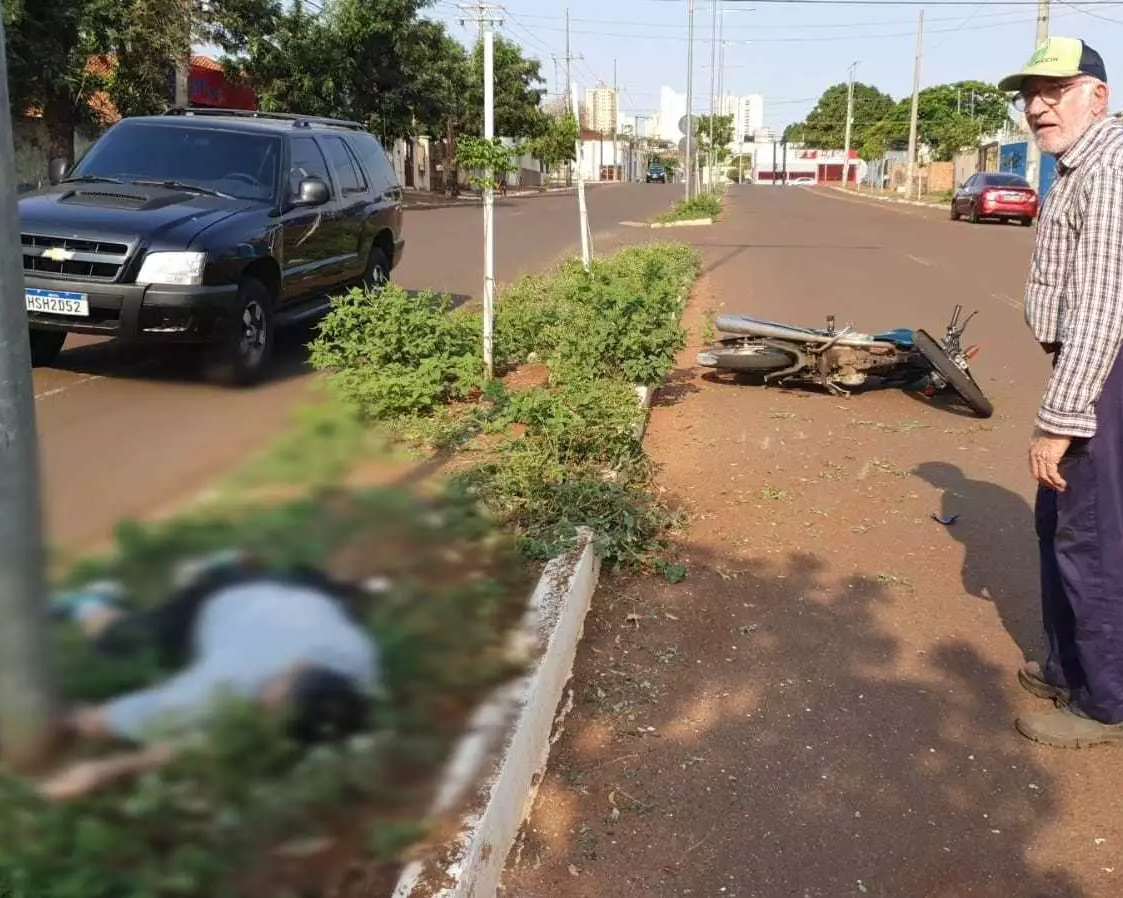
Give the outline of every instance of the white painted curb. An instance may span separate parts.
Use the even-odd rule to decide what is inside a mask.
[[[631,221],[621,221],[620,225],[624,227],[647,229],[657,229],[681,227],[699,227],[708,226],[714,224],[714,219],[710,218],[704,218],[702,219],[697,219],[674,222],[655,222],[655,223]]]
[[[569,680],[585,620],[599,576],[600,562],[595,552],[592,532],[582,529],[579,548],[573,553],[549,562],[531,598],[524,624],[512,643],[512,650],[521,653],[542,646],[541,654],[526,676],[498,691],[474,716],[468,733],[460,741],[448,766],[432,812],[435,817],[464,802],[478,783],[479,809],[470,813],[457,837],[443,848],[443,857],[434,862],[412,861],[401,874],[392,898],[494,898],[516,836],[535,799],[538,783],[548,761],[555,718],[561,720],[568,708],[557,714],[564,689]],[[488,765],[506,734],[498,759]]]
[[[869,199],[878,202],[913,206],[925,208],[946,209],[948,205],[925,202],[906,200],[872,194],[863,194],[845,189],[840,187],[832,186],[830,189],[840,192],[852,197],[864,199]]]
[[[651,223],[650,227],[654,229],[663,228],[692,227],[699,227],[712,225],[714,222],[712,218],[697,219],[668,222],[659,222]]]

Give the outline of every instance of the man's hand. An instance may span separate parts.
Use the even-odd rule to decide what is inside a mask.
[[[1068,485],[1059,472],[1059,464],[1073,441],[1071,437],[1048,433],[1037,428],[1030,443],[1029,454],[1029,466],[1031,474],[1041,484],[1060,492],[1064,491]]]

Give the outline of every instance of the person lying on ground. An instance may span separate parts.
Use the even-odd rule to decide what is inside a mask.
[[[74,764],[39,784],[40,795],[53,800],[71,798],[166,764],[176,755],[176,747],[206,726],[223,695],[258,702],[273,713],[283,714],[292,736],[302,743],[349,736],[366,728],[371,701],[379,686],[379,655],[372,637],[353,614],[352,603],[361,591],[340,585],[315,572],[281,573],[265,571],[247,558],[224,558],[187,576],[169,600],[150,610],[128,613],[119,608],[111,589],[93,588],[62,598],[55,610],[77,624],[98,650],[119,658],[154,650],[164,663],[183,665],[179,672],[164,681],[94,706],[79,707],[67,715],[67,734],[81,740],[128,741],[140,748]]]

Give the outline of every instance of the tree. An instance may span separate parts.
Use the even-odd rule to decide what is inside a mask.
[[[848,92],[848,84],[842,83],[831,86],[825,91],[803,122],[789,126],[784,133],[784,141],[802,143],[812,148],[831,149],[844,149]],[[870,85],[855,82],[852,132],[851,136],[852,146],[859,146],[864,142],[869,131],[898,107],[893,98]]]
[[[696,118],[695,135],[695,145],[699,154],[716,163],[724,161],[729,155],[729,146],[733,141],[734,119],[732,115],[721,115],[717,116],[701,115]],[[711,120],[713,128],[713,145],[711,148]]]
[[[78,124],[94,120],[88,101],[105,82],[89,68],[88,60],[111,46],[111,36],[119,21],[120,12],[113,0],[5,0],[3,11],[7,42],[9,86],[13,116],[22,116],[34,108],[42,115],[48,131],[50,157],[69,158],[73,156],[74,131]]]
[[[546,91],[535,86],[544,83],[538,60],[525,57],[520,47],[496,34],[494,40],[494,90],[495,100],[494,125],[496,134],[515,139],[526,139],[540,136],[547,129],[547,117],[539,107]],[[483,49],[481,43],[477,43],[471,55],[471,72],[463,133],[478,135],[483,134]]]
[[[576,143],[579,136],[579,129],[576,117],[571,114],[560,117],[547,117],[542,133],[528,141],[525,145],[526,151],[545,166],[547,171],[552,171],[567,163],[576,161]]]

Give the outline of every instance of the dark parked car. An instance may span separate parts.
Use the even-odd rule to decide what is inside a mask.
[[[648,166],[646,174],[646,183],[657,182],[667,184],[667,172],[665,166],[656,163]]]
[[[1038,214],[1038,195],[1026,179],[1016,174],[992,172],[981,172],[974,175],[954,193],[950,212],[952,220],[958,220],[965,214],[973,224],[983,219],[1016,220],[1029,227]]]
[[[19,199],[19,215],[31,347],[34,364],[53,364],[69,332],[199,345],[207,377],[232,386],[254,382],[266,373],[277,328],[323,314],[330,294],[356,284],[377,285],[386,280],[402,255],[402,189],[379,141],[359,124],[336,120],[219,110],[173,109],[166,115],[125,119],[108,130],[69,173],[61,160],[51,163],[51,187]]]

